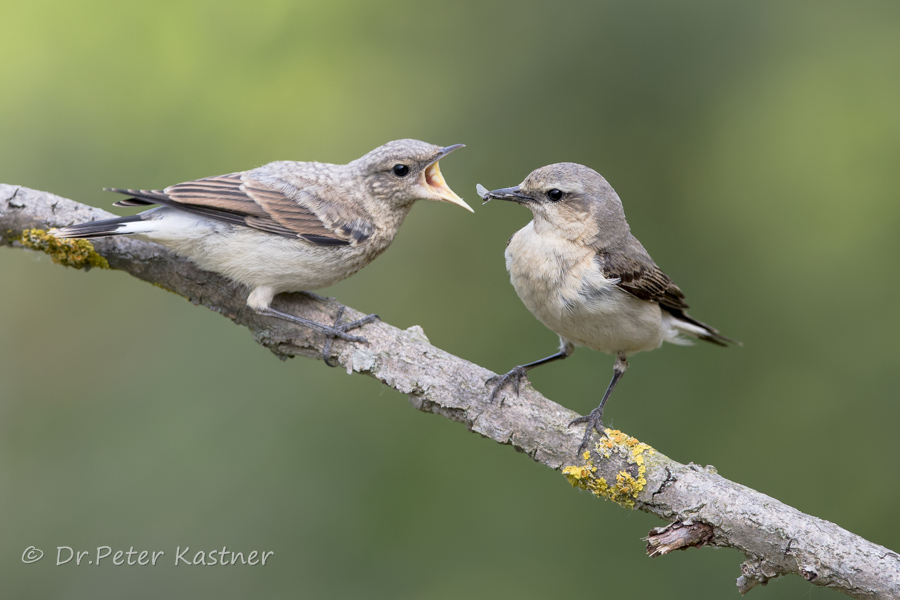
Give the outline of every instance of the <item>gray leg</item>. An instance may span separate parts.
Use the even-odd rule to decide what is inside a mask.
[[[561,346],[560,351],[552,355],[524,365],[520,365],[515,367],[505,374],[491,377],[485,381],[489,385],[494,385],[490,400],[494,401],[503,387],[508,383],[512,383],[516,395],[518,395],[521,381],[526,378],[527,371],[535,367],[557,360],[566,358],[574,352],[574,345],[567,341],[561,339]],[[501,407],[503,402],[501,399]]]
[[[587,424],[582,442],[578,450],[579,454],[583,452],[590,440],[592,432],[595,430],[602,436],[606,435],[602,420],[604,407],[615,387],[627,368],[628,364],[626,354],[622,352],[619,352],[614,367],[614,375],[598,407],[591,411],[588,415],[577,418],[570,422],[569,426],[580,424]]]
[[[323,360],[327,365],[333,367],[337,365],[330,362],[330,355],[332,343],[335,338],[353,342],[367,343],[366,339],[360,336],[351,335],[345,332],[355,329],[379,319],[377,314],[371,314],[358,320],[347,323],[342,323],[342,317],[346,307],[340,306],[333,325],[327,325],[276,310],[269,307],[256,310],[260,314],[279,318],[324,333],[327,337],[323,352]]]

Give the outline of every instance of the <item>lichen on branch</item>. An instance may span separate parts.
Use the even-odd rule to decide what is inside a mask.
[[[588,490],[596,496],[608,499],[627,508],[634,508],[635,502],[647,484],[644,452],[650,457],[656,453],[653,448],[618,430],[607,430],[606,435],[596,443],[593,454],[589,450],[583,453],[584,465],[577,466],[573,465],[565,467],[562,472],[573,486]],[[609,482],[602,476],[597,475],[597,468],[594,464],[593,457],[597,456],[606,461],[610,461],[615,454],[625,461],[625,466],[615,473],[615,483]]]
[[[17,239],[24,247],[43,252],[50,256],[54,263],[78,269],[87,269],[94,267],[105,269],[110,269],[108,261],[95,250],[93,245],[86,239],[61,239],[42,229],[31,228],[23,231]]]

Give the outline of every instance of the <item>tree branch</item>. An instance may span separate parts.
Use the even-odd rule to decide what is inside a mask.
[[[832,523],[805,514],[770,497],[719,476],[712,467],[680,464],[622,432],[609,430],[609,438],[596,438],[595,448],[581,456],[576,455],[582,432],[566,426],[577,415],[526,386],[518,397],[508,397],[503,405],[490,402],[485,380],[494,373],[431,345],[418,325],[403,331],[380,321],[363,328],[368,345],[334,342],[335,361],[349,372],[366,373],[407,396],[415,407],[465,424],[468,429],[524,453],[545,466],[562,471],[571,483],[597,495],[661,517],[672,525],[649,532],[648,549],[652,557],[702,544],[735,548],[746,555],[737,584],[741,594],[782,574],[798,574],[813,584],[837,590],[856,598],[900,599],[900,555],[853,534]],[[50,228],[110,217],[109,213],[43,192],[0,184],[0,244],[44,250],[60,263],[81,268],[99,267],[117,269],[169,290],[221,314],[250,329],[256,341],[280,357],[302,356],[321,359],[323,335],[274,318],[262,317],[245,306],[246,291],[220,276],[204,271],[159,245],[121,237],[98,239],[93,246],[82,240],[59,241],[44,232]],[[334,300],[314,298],[301,294],[286,294],[276,297],[276,308],[318,322],[332,322],[339,305]],[[359,312],[348,309],[347,319],[359,318]]]

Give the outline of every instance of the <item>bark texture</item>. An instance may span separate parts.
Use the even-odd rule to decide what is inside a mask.
[[[503,444],[509,444],[541,464],[562,472],[574,485],[627,507],[651,513],[675,525],[650,532],[648,550],[658,555],[677,548],[707,545],[735,548],[746,555],[737,584],[741,594],[780,575],[796,574],[816,585],[835,589],[855,598],[900,599],[900,555],[853,534],[827,521],[805,514],[770,497],[719,476],[713,468],[680,464],[622,432],[610,430],[608,439],[595,436],[592,450],[576,456],[582,430],[566,426],[577,414],[549,400],[527,386],[503,402],[491,403],[486,380],[495,373],[432,346],[419,326],[401,330],[379,321],[360,331],[370,342],[366,345],[334,341],[331,359],[350,372],[365,373],[408,396],[414,407],[463,423],[468,429]],[[78,267],[110,267],[173,291],[250,329],[256,340],[280,357],[301,356],[320,359],[325,340],[321,334],[272,318],[259,316],[244,305],[247,291],[215,274],[207,273],[161,246],[122,237],[95,240],[93,247],[83,241],[58,244],[44,230],[115,215],[43,192],[0,184],[0,244],[44,250],[60,263]],[[329,299],[319,299],[300,294],[278,295],[273,307],[317,322],[332,322],[340,305]],[[358,319],[362,314],[348,308],[345,320]]]

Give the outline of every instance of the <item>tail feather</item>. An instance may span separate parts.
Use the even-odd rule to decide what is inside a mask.
[[[116,188],[102,188],[106,191],[122,194],[130,197],[124,200],[117,201],[112,205],[121,207],[136,206],[148,206],[156,204],[172,205],[173,203],[163,190],[149,190]]]
[[[683,333],[714,344],[725,347],[729,344],[742,345],[742,343],[721,334],[714,328],[692,317],[681,310],[665,310],[672,318],[672,325],[679,333]]]
[[[127,228],[127,224],[143,221],[141,215],[130,216],[96,221],[68,226],[52,232],[57,238],[84,238],[82,239],[121,235],[134,233],[134,228]]]
[[[130,198],[125,200],[121,200],[113,203],[113,206],[120,207],[147,206],[151,206],[158,203],[145,200],[133,198]]]
[[[131,196],[127,199],[116,202],[114,206],[126,207],[131,206],[148,206],[157,204],[176,209],[182,212],[218,221],[244,226],[248,225],[247,217],[238,213],[206,206],[181,203],[172,199],[162,190],[150,190],[115,188],[105,188],[103,190]],[[257,223],[255,227],[260,228]]]

